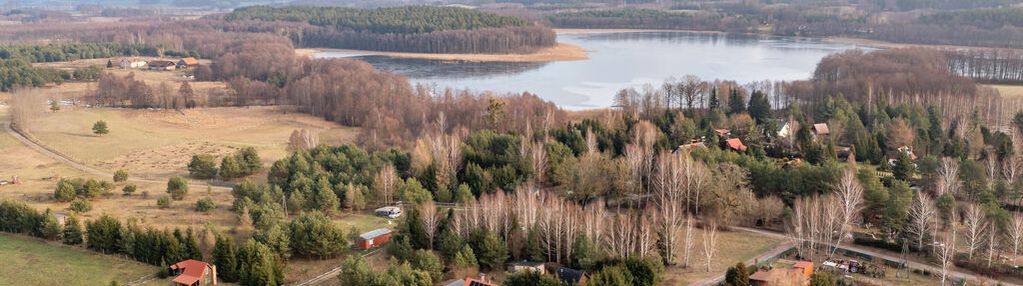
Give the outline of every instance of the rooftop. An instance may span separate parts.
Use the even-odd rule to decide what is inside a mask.
[[[361,234],[360,233],[360,238],[367,240],[387,234],[391,233],[391,230],[386,228],[380,228]]]

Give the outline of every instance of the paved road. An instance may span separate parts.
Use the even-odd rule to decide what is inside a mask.
[[[36,142],[28,138],[23,134],[12,128],[10,123],[6,122],[2,122],[4,130],[11,136],[23,144],[37,152],[47,156],[53,159],[68,165],[83,172],[101,177],[112,177],[114,174],[78,162],[58,152]],[[129,177],[129,181],[151,183],[165,183],[170,178],[156,179],[152,179],[133,177]],[[189,183],[190,188],[198,189],[207,187],[206,184],[193,183]],[[230,186],[216,186],[210,185],[212,189],[232,190]]]
[[[287,286],[302,286],[317,285],[323,282],[327,281],[331,279],[336,279],[338,274],[341,272],[342,268],[340,265],[330,270],[315,277],[302,281],[296,282],[292,284],[288,284]],[[380,252],[383,248],[382,247],[366,253],[361,256],[363,257],[370,256]]]
[[[997,281],[998,284],[1008,286],[1019,286],[1021,285],[1000,281],[953,269],[950,273],[952,277],[963,279],[970,281]],[[899,261],[903,259],[896,256],[874,250],[848,245],[840,245],[839,248],[845,250],[850,250],[881,258],[888,259],[894,261]],[[913,261],[909,260],[908,263],[909,268],[926,270],[932,273],[941,273],[941,268],[927,264]],[[760,234],[780,238],[787,239],[787,236],[779,233],[757,229],[736,227],[736,229]],[[723,279],[723,275],[720,277]]]

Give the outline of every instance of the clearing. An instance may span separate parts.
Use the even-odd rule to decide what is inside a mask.
[[[313,116],[272,107],[225,108],[202,108],[182,110],[151,110],[96,108],[77,108],[66,106],[59,112],[50,113],[36,121],[31,132],[40,142],[80,162],[109,171],[126,168],[133,176],[149,178],[165,178],[169,176],[187,174],[186,165],[193,154],[208,153],[220,157],[231,153],[240,147],[249,146],[255,147],[267,166],[276,160],[283,158],[288,155],[287,144],[291,132],[297,129],[307,129],[319,135],[322,144],[339,144],[352,142],[356,132],[355,128],[345,127]],[[94,135],[91,130],[92,124],[100,120],[106,121],[111,133],[101,136]]]
[[[782,241],[781,239],[750,232],[736,230],[732,231],[718,231],[717,251],[711,263],[711,271],[706,271],[705,257],[702,248],[702,230],[695,228],[693,236],[694,240],[690,255],[690,268],[668,267],[663,275],[662,285],[688,285],[714,276],[722,273],[739,262],[745,262],[778,246]]]
[[[3,265],[0,269],[0,285],[61,285],[66,286],[107,285],[115,279],[120,285],[158,271],[157,267],[137,262],[100,254],[76,247],[71,247],[49,242],[44,242],[31,238],[4,233],[0,233],[0,257],[4,258]]]

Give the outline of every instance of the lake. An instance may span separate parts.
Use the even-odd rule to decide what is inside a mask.
[[[349,57],[364,60],[381,69],[406,75],[414,82],[434,85],[439,88],[450,87],[457,89],[488,90],[499,92],[519,92],[528,91],[568,109],[581,109],[612,106],[614,94],[620,89],[632,87],[639,89],[648,84],[659,86],[667,78],[693,74],[705,80],[722,79],[745,83],[764,80],[793,80],[809,78],[819,60],[830,54],[860,47],[853,45],[826,43],[815,39],[673,31],[650,32],[605,32],[558,34],[558,41],[588,49],[590,58],[585,60],[532,63],[514,62],[458,62],[330,52],[317,53],[315,57]]]

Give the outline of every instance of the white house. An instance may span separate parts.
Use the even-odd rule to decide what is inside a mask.
[[[143,60],[137,59],[124,58],[120,60],[119,66],[123,69],[136,69],[143,68],[147,66],[147,62]]]

